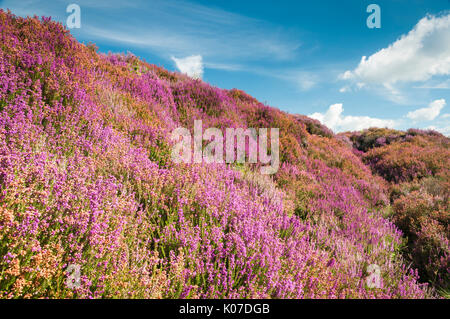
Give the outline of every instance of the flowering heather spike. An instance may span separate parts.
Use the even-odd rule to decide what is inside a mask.
[[[143,62],[133,56],[97,54],[95,47],[79,44],[61,25],[46,18],[20,18],[0,10],[0,297],[101,298],[416,298],[433,297],[426,285],[418,283],[418,274],[405,266],[399,251],[402,244],[401,232],[381,215],[388,203],[386,183],[370,171],[345,143],[314,121],[296,117],[262,104],[239,90],[226,91]],[[180,126],[192,128],[194,120],[201,120],[209,128],[280,127],[280,168],[273,178],[260,176],[258,164],[240,165],[214,164],[176,164],[171,161],[170,131]],[[379,265],[383,284],[380,288],[366,287],[367,265]],[[79,265],[80,278],[72,288],[66,285],[68,265]],[[431,223],[421,232],[424,239],[436,226]]]

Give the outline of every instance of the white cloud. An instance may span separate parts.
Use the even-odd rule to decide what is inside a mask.
[[[419,86],[415,86],[414,88],[425,89],[450,89],[450,79],[448,79],[442,82],[440,81],[429,81]]]
[[[348,71],[346,71],[342,74],[339,75],[339,78],[343,80],[348,80],[352,78],[353,78],[353,76],[352,72],[347,70]]]
[[[363,56],[357,68],[352,71],[346,71],[338,77],[342,80],[353,80],[357,82],[368,84],[383,85],[389,90],[393,90],[393,85],[397,83],[422,82],[429,80],[434,76],[446,76],[450,75],[450,14],[439,17],[433,16],[427,16],[421,19],[411,31],[387,47],[380,50],[369,57]]]
[[[445,107],[446,103],[445,99],[439,99],[430,103],[428,107],[419,109],[408,113],[407,115],[397,119],[383,119],[366,116],[358,116],[344,115],[343,103],[339,103],[330,105],[327,111],[323,113],[318,112],[308,115],[310,117],[319,121],[331,129],[336,132],[351,131],[360,130],[372,127],[384,127],[402,129],[406,130],[407,129],[415,126],[419,120],[433,121],[430,126],[424,128],[429,129],[433,129],[440,132],[445,135],[450,136],[450,124],[448,120],[450,114],[444,114],[439,117],[441,110]]]
[[[183,58],[179,58],[171,57],[171,59],[175,62],[176,66],[179,70],[181,72],[193,78],[196,78],[201,79],[203,75],[203,67],[202,56],[198,55],[192,55],[194,56],[190,56]]]
[[[444,107],[446,103],[445,99],[439,99],[441,100],[436,100],[430,103],[428,107],[415,110],[416,111],[409,112],[406,116],[410,119],[415,120],[415,121],[423,119],[424,120],[431,121],[435,119],[435,118],[439,116],[440,112]]]
[[[397,124],[395,120],[373,118],[366,116],[343,116],[343,104],[341,103],[330,105],[328,110],[324,113],[315,113],[308,116],[312,118],[316,119],[327,126],[333,130],[337,132],[348,131],[361,130],[366,128],[375,127],[393,127]]]

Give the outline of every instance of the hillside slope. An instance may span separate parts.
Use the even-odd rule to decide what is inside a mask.
[[[426,131],[411,129],[406,132],[384,129],[378,129],[374,128],[360,132],[346,133],[342,135],[350,139],[365,164],[369,165],[374,173],[380,175],[389,182],[389,196],[392,207],[390,217],[408,239],[407,246],[404,252],[409,262],[419,270],[421,280],[428,281],[448,296],[450,291],[450,140],[435,131]]]
[[[60,25],[48,19],[20,18],[0,10],[0,293],[3,298],[21,297],[228,298],[415,298],[434,297],[425,285],[418,283],[418,272],[407,267],[401,253],[403,241],[400,231],[384,217],[389,200],[388,183],[373,174],[355,153],[350,143],[313,120],[288,114],[262,104],[242,91],[218,89],[207,84],[144,62],[133,56],[99,54],[93,45],[81,45]],[[179,125],[191,129],[197,119],[202,119],[204,127],[259,127],[280,129],[280,170],[272,177],[259,175],[257,165],[193,164],[176,164],[171,161],[170,133]],[[374,288],[366,283],[373,263],[380,268],[381,284]],[[80,283],[66,285],[67,268],[80,267]]]

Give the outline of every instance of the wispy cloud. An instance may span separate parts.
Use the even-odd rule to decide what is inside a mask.
[[[295,72],[289,76],[291,81],[292,81],[303,91],[307,91],[313,88],[317,85],[319,81],[319,77],[315,74],[310,72],[306,72],[300,71],[302,72]]]
[[[83,40],[125,45],[131,49],[134,47],[146,50],[168,60],[172,56],[183,56],[202,55],[206,67],[226,69],[232,70],[238,61],[282,61],[294,58],[300,45],[297,37],[290,36],[289,32],[269,23],[220,9],[179,0],[154,0],[150,3],[142,0],[135,1],[131,4],[127,2],[99,0],[95,1],[77,1],[82,11],[82,28],[76,31]],[[11,8],[14,13],[21,15],[50,15],[64,22],[66,17],[65,8],[71,1],[60,0],[51,2],[40,0],[32,1],[26,0],[22,1],[6,0],[1,6]]]
[[[350,86],[343,86],[345,87],[341,87],[339,90],[340,93],[344,93],[351,92],[351,90],[352,90]]]
[[[448,79],[444,81],[428,81],[425,83],[419,86],[415,86],[414,88],[423,89],[450,89],[450,79]]]

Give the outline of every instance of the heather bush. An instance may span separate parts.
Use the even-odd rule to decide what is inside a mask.
[[[449,291],[450,276],[449,272],[450,264],[450,245],[448,237],[448,229],[446,230],[444,226],[436,220],[432,219],[427,219],[422,222],[419,232],[416,234],[417,238],[412,247],[412,257],[414,264],[424,275],[423,279],[433,283],[438,287],[447,291]],[[448,227],[448,218],[447,220],[447,229]]]
[[[365,152],[369,151],[373,148],[380,147],[390,144],[394,142],[403,142],[409,139],[414,136],[431,137],[435,139],[445,141],[446,138],[441,134],[433,130],[428,130],[410,129],[406,132],[391,129],[383,128],[371,128],[357,132],[348,132],[339,134],[339,135],[348,137],[352,142],[354,147],[359,150]]]
[[[392,204],[392,210],[391,217],[393,221],[407,237],[408,241],[404,253],[407,258],[419,272],[422,281],[427,281],[445,292],[449,290],[449,241],[450,237],[449,228],[449,197],[450,173],[448,165],[450,161],[449,139],[434,131],[413,129],[403,132],[384,129],[370,129],[359,133],[349,133],[343,136],[349,136],[364,162],[370,166],[373,172],[381,176],[390,182],[390,200]]]
[[[308,133],[325,137],[333,137],[334,135],[332,131],[317,120],[301,115],[297,115],[296,117],[299,122],[304,124]]]
[[[387,146],[372,149],[364,155],[363,159],[375,172],[391,182],[397,183],[410,181],[436,175],[442,171],[448,170],[447,164],[450,160],[450,153],[448,141],[440,142],[435,142],[429,137],[415,136],[403,142],[396,142]]]
[[[442,288],[449,289],[448,269],[450,268],[449,259],[449,226],[450,218],[448,200],[438,195],[435,196],[425,191],[424,187],[417,190],[413,190],[395,199],[393,203],[394,214],[393,219],[396,225],[408,236],[409,242],[408,252],[413,263],[421,272],[423,280],[427,280]]]

